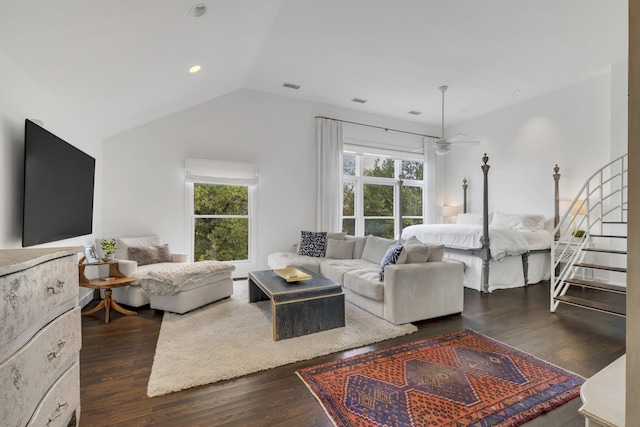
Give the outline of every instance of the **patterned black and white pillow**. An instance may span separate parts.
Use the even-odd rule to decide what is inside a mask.
[[[325,255],[326,240],[327,232],[317,232],[301,231],[301,240],[298,252],[300,255],[304,255],[316,257],[324,257]]]
[[[399,241],[390,246],[382,260],[380,268],[379,277],[380,281],[384,281],[384,270],[387,265],[392,265],[397,263],[401,253],[403,249],[403,243]]]

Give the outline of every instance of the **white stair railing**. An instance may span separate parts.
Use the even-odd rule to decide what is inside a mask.
[[[627,153],[606,165],[591,176],[585,183],[561,218],[553,233],[555,237],[551,250],[551,288],[550,308],[553,313],[559,304],[554,298],[565,295],[569,287],[565,280],[574,276],[577,269],[574,265],[583,261],[585,253],[581,250],[590,244],[590,235],[605,235],[605,227],[606,223],[626,223],[628,201],[627,197],[628,189],[628,162]],[[585,233],[581,238],[575,237],[574,232],[581,230]]]

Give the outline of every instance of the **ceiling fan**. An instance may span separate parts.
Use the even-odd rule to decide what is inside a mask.
[[[466,134],[458,134],[449,138],[445,138],[444,133],[444,101],[445,93],[449,86],[444,85],[439,87],[442,94],[442,111],[441,134],[441,138],[434,142],[435,146],[435,153],[438,155],[446,155],[449,151],[452,144],[461,144],[459,143],[476,144],[480,141],[462,141],[460,140],[466,138]]]

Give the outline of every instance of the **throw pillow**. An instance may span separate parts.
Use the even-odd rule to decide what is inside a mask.
[[[298,252],[301,255],[316,257],[324,257],[325,253],[326,239],[327,232],[317,232],[301,231],[301,241]]]
[[[136,261],[139,266],[167,262],[171,262],[171,255],[168,244],[158,246],[134,246],[128,248],[128,256],[130,260]]]
[[[361,259],[362,255],[367,239],[367,237],[359,237],[347,235],[345,239],[350,241],[354,241],[354,245],[352,257],[354,259]]]
[[[427,261],[428,262],[438,262],[443,260],[444,256],[444,245],[432,245],[430,246],[429,247],[429,257]]]
[[[327,239],[326,257],[330,258],[341,259],[352,259],[353,249],[356,241],[340,240],[330,239]]]
[[[379,277],[380,281],[384,281],[385,266],[392,265],[397,263],[401,253],[403,249],[403,244],[399,241],[390,246],[382,260],[380,267]]]
[[[382,260],[390,246],[391,246],[396,242],[390,239],[369,235],[367,238],[362,254],[361,258],[376,264],[379,264]]]
[[[418,239],[414,235],[404,242],[404,246],[407,256],[406,263],[423,263],[429,261],[430,249],[429,245],[424,244]]]

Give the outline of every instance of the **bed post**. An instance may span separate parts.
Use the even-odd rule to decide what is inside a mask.
[[[482,159],[484,164],[481,166],[484,176],[483,199],[483,230],[481,255],[482,265],[481,290],[485,293],[489,291],[489,268],[490,254],[489,226],[488,219],[489,215],[488,208],[488,172],[490,167],[487,163],[489,159],[485,153]]]
[[[557,163],[554,168],[554,173],[553,177],[555,182],[555,194],[554,217],[554,230],[558,226],[560,217],[559,212],[559,180],[561,175],[559,173],[559,168]],[[555,239],[558,240],[560,236],[560,233],[558,229],[555,236]]]
[[[468,186],[467,183],[467,179],[465,176],[463,179],[463,186],[462,184],[463,192],[463,213],[467,213],[467,190]]]

